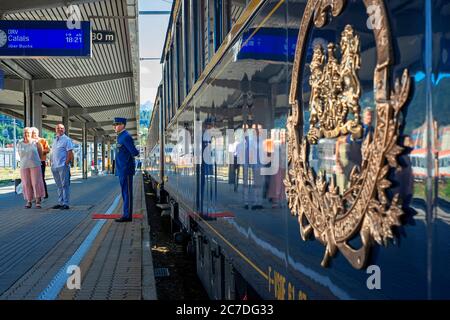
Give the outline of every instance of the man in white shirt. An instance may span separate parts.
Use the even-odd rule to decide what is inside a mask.
[[[65,128],[63,124],[58,124],[55,129],[56,133],[56,137],[52,146],[51,163],[51,167],[58,193],[58,199],[59,203],[52,208],[54,209],[69,209],[70,189],[70,163],[73,159],[73,145],[72,141],[65,133]]]

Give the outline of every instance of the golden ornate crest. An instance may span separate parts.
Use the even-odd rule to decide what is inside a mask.
[[[352,27],[348,24],[342,34],[340,45],[342,53],[341,63],[339,63],[335,55],[336,47],[334,43],[329,43],[327,48],[328,54],[327,62],[325,64],[325,55],[321,45],[317,45],[314,49],[313,57],[310,65],[311,75],[309,81],[311,88],[311,95],[309,103],[310,113],[310,128],[307,137],[309,143],[316,144],[319,139],[323,137],[328,138],[333,138],[351,133],[354,138],[360,138],[362,134],[362,126],[360,122],[360,111],[359,100],[361,92],[360,83],[357,75],[357,71],[360,67],[360,44],[359,37],[355,35]],[[348,113],[353,114],[354,119],[347,119]]]
[[[350,25],[343,30],[340,45],[342,56],[340,65],[334,56],[335,44],[328,45],[328,60],[325,65],[325,57],[321,48],[315,48],[311,66],[310,130],[307,137],[302,136],[303,128],[303,110],[300,106],[301,93],[298,89],[299,80],[302,76],[301,66],[308,32],[313,22],[319,28],[325,25],[330,14],[335,17],[339,16],[345,5],[345,0],[309,0],[301,22],[293,69],[290,94],[291,114],[288,120],[288,153],[289,169],[285,182],[289,206],[292,214],[298,216],[301,237],[304,241],[312,234],[327,247],[321,266],[327,266],[331,257],[339,250],[355,268],[361,268],[366,264],[370,247],[375,243],[387,245],[388,241],[394,237],[392,227],[400,225],[400,217],[403,213],[397,194],[391,199],[386,196],[385,191],[391,184],[387,177],[390,168],[398,168],[397,157],[403,149],[397,145],[400,122],[400,111],[405,104],[410,92],[410,77],[405,69],[401,81],[397,79],[393,91],[389,89],[390,66],[392,62],[392,48],[387,14],[382,0],[363,0],[366,7],[374,5],[379,8],[382,18],[381,29],[373,29],[377,50],[377,65],[374,71],[374,91],[376,110],[376,126],[373,134],[368,132],[361,146],[362,163],[359,167],[355,166],[351,172],[347,189],[340,193],[333,177],[328,182],[323,171],[316,175],[309,164],[308,157],[310,146],[322,137],[337,137],[344,134],[361,135],[360,112],[359,102],[360,88],[357,72],[360,66],[359,39]],[[361,247],[356,249],[351,247],[348,242],[359,234],[361,238]],[[353,119],[347,120],[348,113],[353,113]]]

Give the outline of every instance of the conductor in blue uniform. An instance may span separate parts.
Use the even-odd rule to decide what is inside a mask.
[[[139,151],[135,147],[133,139],[129,133],[125,130],[126,122],[126,118],[115,118],[113,125],[114,129],[117,134],[116,164],[116,171],[115,175],[119,177],[123,201],[123,214],[121,218],[114,220],[117,222],[125,222],[132,221],[133,190],[133,177],[135,173],[135,157],[139,155]]]

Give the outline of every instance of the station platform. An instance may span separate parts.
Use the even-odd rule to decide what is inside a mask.
[[[51,209],[57,202],[56,185],[49,185],[49,198],[42,203],[42,209],[25,209],[23,197],[12,192],[0,193],[0,273],[0,300],[153,300],[157,299],[144,193],[142,175],[137,173],[134,180],[134,213],[143,216],[128,223],[117,223],[112,219],[93,219],[94,214],[121,214],[122,206],[118,178],[113,176],[99,176],[86,179],[71,179],[71,197],[69,210]]]

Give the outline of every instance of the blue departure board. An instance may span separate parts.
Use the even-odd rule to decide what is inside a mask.
[[[49,57],[91,57],[91,29],[90,22],[82,21],[79,29],[70,29],[65,21],[20,21],[0,20],[0,57],[16,58]]]
[[[241,43],[241,47],[237,56],[238,60],[245,59],[266,60],[271,61],[286,61],[287,59],[291,62],[294,61],[298,31],[294,29],[270,28],[261,28],[256,31],[252,28],[245,32],[244,32]]]

